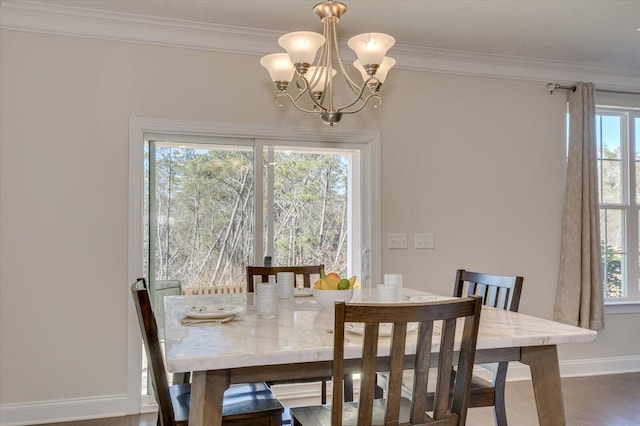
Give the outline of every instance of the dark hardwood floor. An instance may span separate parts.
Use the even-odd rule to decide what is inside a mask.
[[[624,374],[603,376],[568,378],[562,380],[566,415],[568,426],[640,426],[640,372]],[[538,426],[538,420],[531,381],[521,381],[507,383],[507,412],[509,424],[515,426]],[[141,415],[51,424],[61,426],[148,426],[155,425],[156,414]],[[468,426],[494,426],[492,408],[475,408],[469,410]]]
[[[568,378],[562,380],[565,411],[568,426],[640,426],[640,373],[629,373],[616,375]],[[539,426],[538,420],[531,381],[507,382],[506,404],[509,424],[515,426]],[[467,425],[472,426],[494,426],[492,408],[474,408],[469,410]]]

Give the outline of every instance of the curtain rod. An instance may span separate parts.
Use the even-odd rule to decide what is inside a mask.
[[[550,82],[546,84],[549,94],[553,94],[553,92],[557,89],[571,90],[574,91],[576,90],[576,85],[566,85]],[[640,92],[629,91],[625,91],[606,89],[595,89],[595,91],[599,92],[614,93],[623,94],[640,95]]]

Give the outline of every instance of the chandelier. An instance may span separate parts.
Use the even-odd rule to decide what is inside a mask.
[[[382,102],[379,91],[386,78],[388,72],[397,62],[384,54],[395,44],[394,38],[386,34],[378,33],[366,33],[353,36],[347,43],[348,47],[355,51],[358,59],[352,64],[360,73],[362,82],[358,84],[346,72],[338,46],[336,24],[347,10],[347,6],[340,2],[328,1],[317,4],[314,8],[315,14],[319,16],[323,24],[323,34],[306,31],[288,33],[279,38],[278,43],[288,53],[276,53],[262,57],[260,62],[268,71],[278,91],[274,100],[277,106],[283,106],[280,98],[288,98],[297,109],[303,112],[319,115],[324,122],[332,126],[340,121],[343,114],[351,114],[361,111],[371,99],[375,103],[373,107],[378,107]],[[350,100],[341,106],[335,106],[334,85],[338,70],[333,68],[336,64],[347,86],[352,91],[347,96]],[[292,96],[287,90],[293,79],[295,83],[295,92]],[[321,47],[320,54],[315,56]]]

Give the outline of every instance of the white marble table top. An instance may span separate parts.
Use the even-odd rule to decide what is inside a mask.
[[[253,293],[237,295],[165,296],[165,336],[167,368],[169,372],[184,372],[223,369],[240,367],[296,363],[331,360],[333,356],[333,311],[321,311],[311,297],[297,297],[292,300],[280,300],[277,319],[259,319],[253,301]],[[597,332],[527,315],[483,306],[477,348],[486,349],[588,342],[595,340]],[[241,305],[246,309],[231,322],[193,325],[182,325],[180,321],[184,316],[181,312],[184,308],[198,305]],[[361,339],[357,334],[347,333],[346,337],[349,341],[345,350],[345,357],[359,358]],[[375,289],[356,290],[353,301],[376,301]],[[405,288],[403,302],[408,302],[409,297],[429,294]]]

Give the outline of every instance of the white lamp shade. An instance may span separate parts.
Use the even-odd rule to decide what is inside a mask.
[[[323,92],[327,81],[328,73],[325,67],[317,67],[313,66],[308,69],[306,76],[309,81],[312,91],[316,91]],[[333,78],[337,73],[336,69],[331,68],[331,78]],[[318,71],[316,76],[316,68]]]
[[[391,36],[381,33],[363,33],[355,36],[348,40],[348,47],[354,50],[361,64],[366,65],[370,65],[375,64],[380,65],[386,53],[395,43],[395,39]]]
[[[303,63],[312,64],[315,58],[317,50],[324,44],[325,40],[324,36],[318,33],[306,31],[287,33],[280,37],[278,41],[279,45],[286,50],[293,64]]]
[[[378,69],[375,74],[375,76],[381,84],[385,82],[388,71],[396,64],[396,60],[390,57],[384,57]],[[366,81],[369,77],[366,71],[358,59],[353,64],[357,70],[361,73],[363,80]]]
[[[264,56],[260,60],[260,64],[267,69],[273,82],[282,81],[291,82],[295,69],[287,53],[277,53]]]

